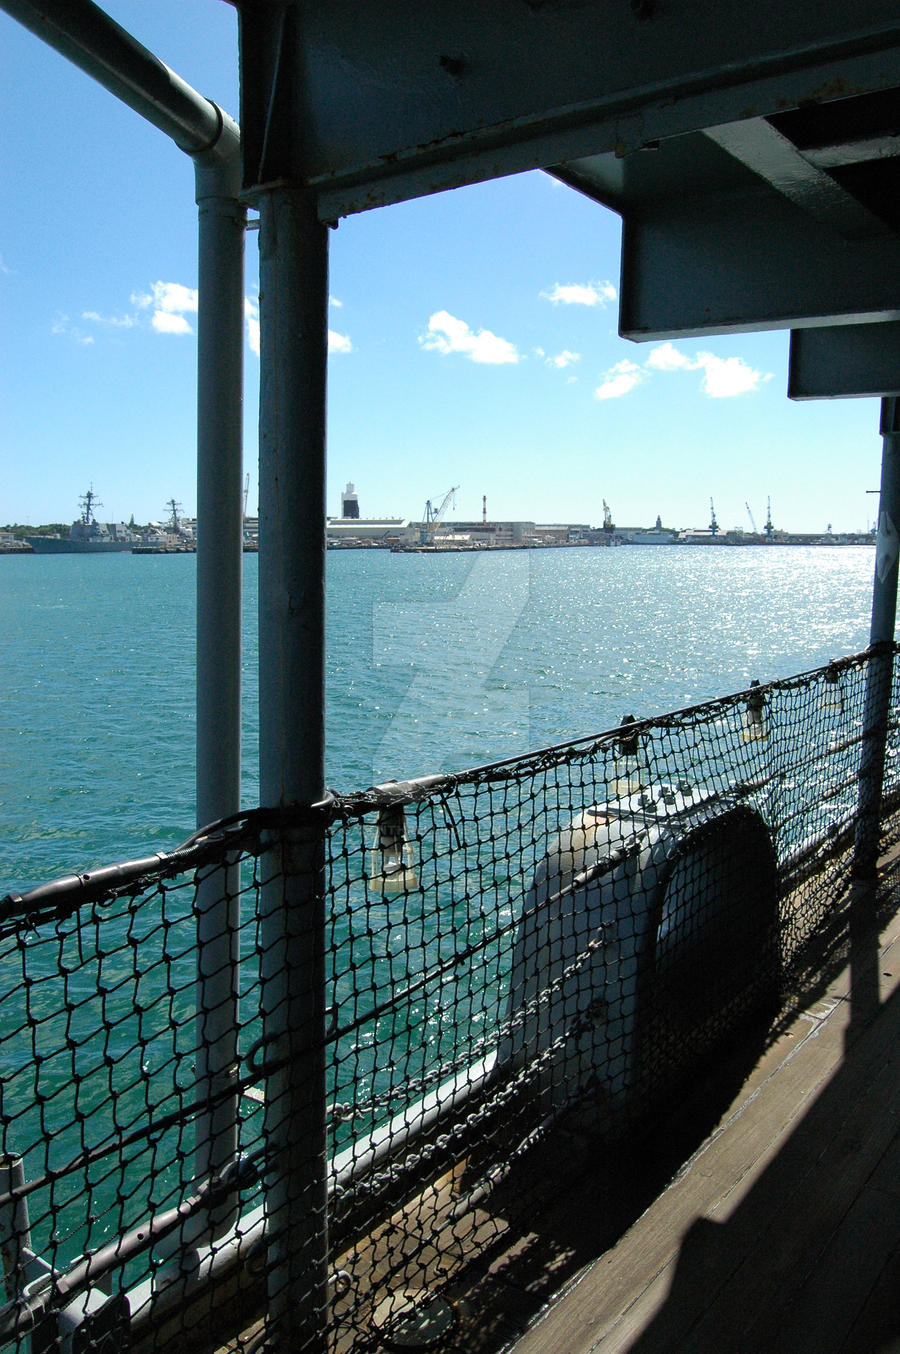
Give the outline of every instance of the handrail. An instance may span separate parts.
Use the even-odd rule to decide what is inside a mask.
[[[168,135],[185,153],[211,162],[223,162],[235,153],[239,140],[235,123],[214,103],[196,91],[90,0],[0,0],[0,6],[30,31],[74,63],[129,106]]]

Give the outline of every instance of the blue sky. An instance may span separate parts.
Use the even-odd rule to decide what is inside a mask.
[[[864,530],[872,516],[879,474],[878,401],[862,400],[792,404],[786,397],[788,335],[757,334],[635,345],[616,333],[620,230],[618,218],[543,175],[533,173],[348,218],[331,235],[332,348],[329,382],[329,511],[336,514],[344,482],[355,481],[363,515],[421,516],[426,502],[458,484],[455,518],[480,517],[485,494],[489,517],[600,523],[604,497],[619,524],[706,525],[712,496],[720,525],[749,527],[745,502],[762,524],[769,496],[776,525],[795,531]],[[70,521],[88,484],[100,495],[103,518],[159,519],[172,496],[194,512],[196,215],[192,164],[166,138],[0,12],[0,142],[7,196],[0,237],[0,437],[4,451],[0,522]],[[109,0],[107,11],[196,88],[238,116],[236,14],[223,0]],[[246,465],[251,477],[250,512],[256,511],[256,236],[247,241]]]

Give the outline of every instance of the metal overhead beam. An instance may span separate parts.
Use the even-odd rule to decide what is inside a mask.
[[[623,236],[620,333],[638,341],[757,330],[900,320],[900,251],[893,233],[850,243],[800,210],[792,202],[760,181],[756,188],[661,204],[653,213],[626,215]]]
[[[706,129],[704,134],[754,172],[801,209],[848,240],[864,239],[886,233],[888,228],[882,220],[869,211],[824,170],[813,163],[791,141],[764,118],[755,118]]]
[[[900,21],[890,0],[863,0],[851,11],[837,0],[797,9],[774,0],[758,0],[751,13],[739,0],[667,0],[665,7],[624,5],[618,0],[554,0],[554,4],[506,0],[448,0],[445,5],[416,7],[412,23],[410,0],[333,0],[326,6],[279,5],[237,0],[241,16],[243,88],[241,122],[246,145],[245,188],[270,182],[281,172],[314,192],[322,219],[534,167],[546,167],[602,152],[626,154],[655,140],[820,101],[900,86]]]
[[[894,88],[868,94],[864,99],[839,99],[828,103],[802,106],[786,112],[769,114],[768,121],[790,139],[808,162],[829,170],[837,170],[862,163],[882,162],[900,156],[900,103]]]
[[[791,331],[788,395],[793,400],[857,397],[900,396],[900,322],[813,328]]]
[[[825,170],[836,169],[865,162],[882,161],[900,157],[900,134],[885,133],[867,137],[803,148],[802,154],[807,163]]]

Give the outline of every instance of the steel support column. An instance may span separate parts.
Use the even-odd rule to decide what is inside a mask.
[[[892,689],[893,653],[886,647],[894,641],[900,546],[900,399],[891,397],[881,400],[881,430],[883,444],[875,575],[870,635],[871,654],[867,675],[862,748],[859,773],[858,821],[855,844],[854,874],[857,879],[874,879],[879,846],[880,815],[885,752]]]
[[[228,167],[196,165],[196,197],[199,206],[197,488],[197,827],[239,812],[241,761],[241,670],[243,337],[245,208],[240,202],[240,162],[236,155]],[[222,1171],[238,1155],[238,1095],[234,1090],[238,1018],[237,979],[239,917],[239,869],[233,865],[208,871],[198,882],[197,1077],[200,1092],[223,1099],[196,1120],[195,1172],[199,1179]],[[213,1220],[216,1235],[233,1219],[234,1206],[221,1209]]]
[[[325,452],[328,267],[327,230],[318,221],[314,201],[302,190],[281,184],[256,190],[259,209],[261,351],[259,617],[260,774],[262,807],[289,810],[294,826],[271,833],[263,866],[260,931],[264,1058],[282,1065],[266,1078],[266,1190],[270,1340],[279,1351],[320,1353],[326,1349],[328,1236],[327,1227],[324,1014],[324,921],[321,835],[309,810],[324,794]]]
[[[0,0],[4,9],[160,130],[194,159],[199,221],[198,383],[197,722],[197,826],[240,810],[240,671],[242,518],[243,242],[246,212],[238,200],[241,187],[240,133],[232,119],[173,72],[90,0]],[[221,1104],[198,1118],[194,1169],[200,1178],[223,1169],[237,1154],[238,1098],[227,1091],[234,1078],[237,1022],[237,872],[233,869],[212,871],[198,882],[198,1033],[197,1078],[200,1097],[226,1093]],[[209,1219],[198,1219],[179,1233],[179,1244],[204,1235]],[[218,1233],[234,1210],[226,1205],[211,1220]]]

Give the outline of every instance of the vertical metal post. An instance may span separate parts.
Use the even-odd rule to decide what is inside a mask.
[[[261,357],[259,611],[260,780],[262,806],[295,810],[295,821],[324,796],[325,458],[328,267],[327,230],[318,220],[313,199],[303,190],[282,184],[257,190],[259,206]],[[324,1028],[325,1007],[323,863],[322,834],[309,813],[306,826],[270,834],[260,908],[261,998],[266,1058],[283,1064],[266,1079],[266,1190],[270,1340],[276,1349],[307,1354],[326,1351],[328,1264]]]
[[[888,647],[894,640],[900,548],[900,401],[895,397],[882,399],[880,429],[883,442],[875,573],[870,634],[871,655],[868,662],[862,745],[859,774],[858,815],[853,873],[857,879],[874,880],[879,847],[880,817],[885,751],[892,689],[893,653]]]
[[[242,440],[245,207],[240,202],[240,157],[236,153],[225,166],[196,164],[196,196],[199,208],[198,394],[197,693],[197,826],[236,813],[240,807],[241,713]],[[237,969],[239,926],[239,868],[233,864],[206,870],[198,878],[197,1077],[199,1094],[224,1098],[198,1117],[195,1133],[195,1172],[199,1179],[220,1172],[237,1156],[239,1099],[234,1091],[237,1029]],[[235,1204],[223,1206],[212,1219],[214,1236],[222,1233],[234,1215]]]
[[[70,0],[64,5],[45,5],[26,0],[5,0],[4,8],[168,136],[195,161],[196,200],[199,206],[197,661],[197,814],[199,826],[240,810],[240,642],[241,636],[243,265],[245,210],[238,200],[241,189],[240,132],[226,112],[194,90],[90,0]],[[198,1090],[201,1096],[227,1093],[219,1106],[200,1115],[196,1126],[195,1172],[201,1178],[224,1168],[237,1152],[238,1100],[232,1092],[236,1054],[238,901],[236,868],[209,872],[198,880]],[[197,1219],[177,1237],[176,1247],[202,1232],[208,1220]],[[228,1205],[211,1220],[221,1232],[234,1209]]]
[[[28,1263],[31,1253],[31,1239],[27,1197],[20,1194],[25,1182],[23,1159],[17,1156],[5,1156],[0,1159],[0,1193],[11,1196],[11,1202],[0,1208],[0,1252],[7,1299],[12,1302],[19,1298],[26,1284],[32,1276],[28,1271]]]

